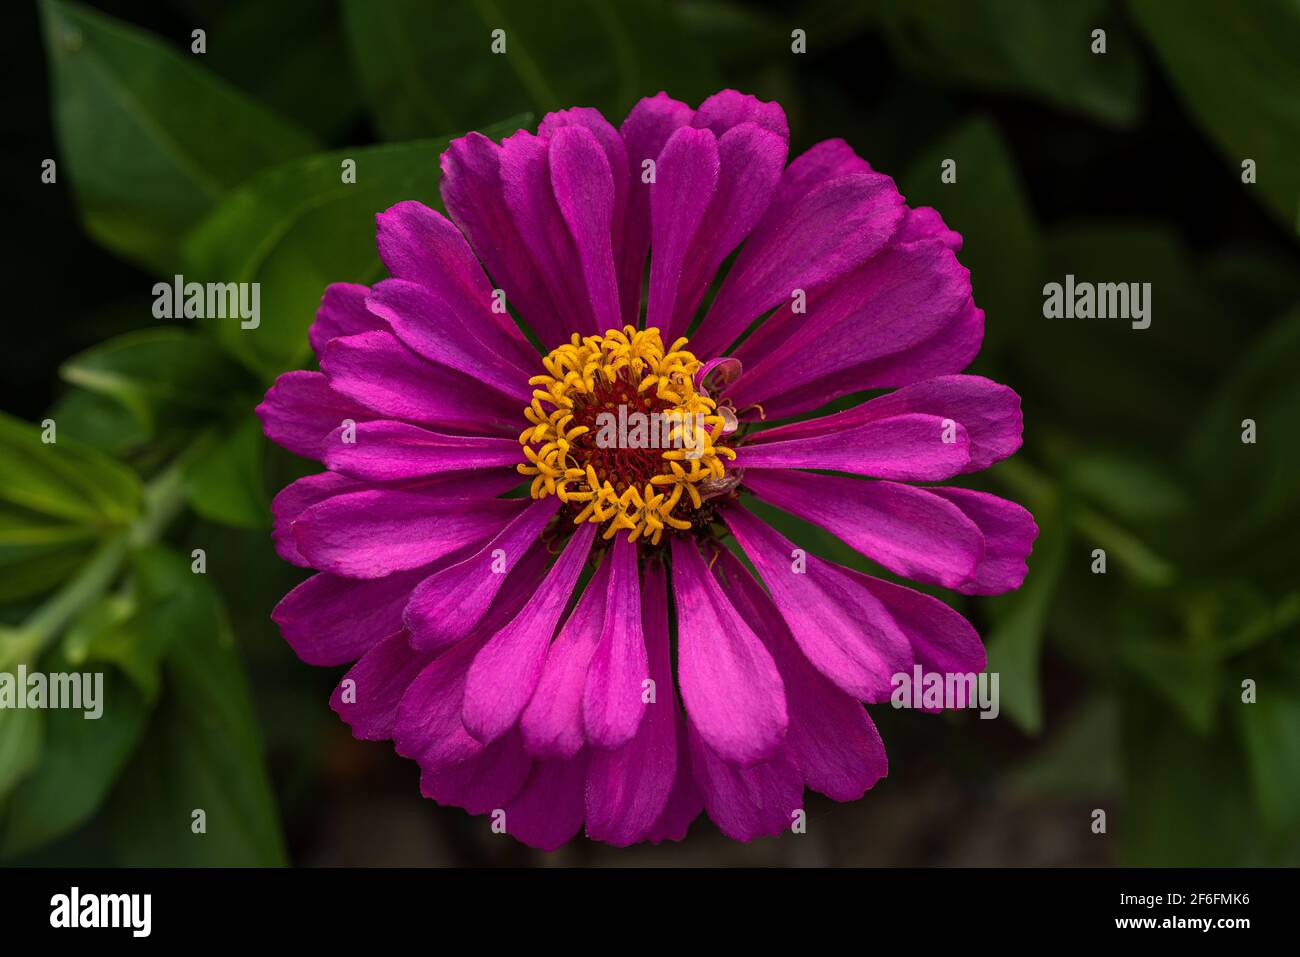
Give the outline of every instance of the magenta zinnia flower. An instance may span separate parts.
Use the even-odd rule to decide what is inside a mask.
[[[474,132],[453,142],[442,157],[442,196],[451,219],[411,201],[378,215],[377,247],[392,279],[327,288],[310,338],[323,370],[281,375],[258,410],[269,438],[329,469],[290,484],[274,500],[276,546],[284,559],[319,571],[285,597],[273,613],[288,643],[310,665],[352,665],[331,703],[360,739],[387,739],[419,764],[424,795],[492,818],[522,842],[551,850],[578,833],[616,845],[680,838],[703,809],[727,836],[744,841],[791,827],[807,787],[840,801],[857,799],[887,772],[884,747],[862,703],[888,700],[896,672],[981,672],[986,658],[976,630],[943,601],[805,554],[741,503],[742,492],[824,528],[894,574],[974,595],[1018,587],[1037,528],[1026,509],[980,491],[903,483],[940,481],[988,467],[1021,445],[1018,395],[982,377],[959,375],[979,349],[984,323],[956,254],[962,240],[929,208],[909,209],[893,183],[837,139],[820,143],[787,165],[788,128],[781,106],[725,90],[693,109],[662,94],[641,101],[617,130],[592,108],[561,111],[497,144]],[[602,413],[675,417],[678,448],[601,441]],[[894,390],[833,415],[757,430],[859,390]],[[731,254],[737,253],[706,311],[705,294]],[[509,302],[546,354],[530,343],[503,304]],[[729,537],[751,563],[757,580],[724,543]]]

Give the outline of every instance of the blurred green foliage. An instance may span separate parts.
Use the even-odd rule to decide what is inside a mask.
[[[250,411],[274,375],[309,362],[305,333],[326,283],[377,279],[372,215],[403,198],[438,205],[438,154],[448,138],[472,127],[500,137],[549,109],[593,104],[616,122],[639,97],[664,90],[692,102],[725,85],[783,101],[797,150],[838,135],[965,235],[963,257],[988,320],[985,347],[973,370],[1010,383],[1024,396],[1026,448],[976,482],[1028,504],[1042,528],[1024,589],[995,599],[956,602],[984,633],[1016,739],[1011,749],[988,744],[980,722],[905,724],[879,714],[896,764],[932,752],[976,785],[1111,808],[1119,843],[1108,859],[1130,864],[1300,864],[1300,450],[1300,272],[1295,238],[1300,195],[1300,7],[1289,0],[1228,4],[1205,0],[887,0],[741,4],[727,0],[503,0],[168,3],[103,12],[65,0],[40,0],[49,114],[57,144],[58,186],[95,244],[76,253],[106,280],[47,315],[8,396],[24,415],[0,417],[0,669],[106,670],[111,706],[97,722],[73,712],[0,711],[0,859],[23,862],[256,865],[286,861],[283,824],[316,805],[331,676],[294,662],[266,620],[272,603],[301,576],[270,549],[268,496],[307,467],[264,441]],[[147,292],[176,273],[262,283],[262,325],[253,335],[234,324],[156,324]],[[1082,279],[1153,283],[1153,326],[1042,319],[1042,285],[1071,271]],[[828,534],[769,511],[775,522],[822,555],[879,573]],[[207,839],[191,839],[192,809],[206,809]],[[507,56],[488,55],[496,28],[506,30]],[[207,53],[190,53],[192,28],[207,30]],[[794,28],[807,31],[808,53],[790,53]],[[958,160],[957,182],[939,181],[943,159]],[[1242,160],[1257,161],[1258,183],[1242,183]],[[57,423],[57,445],[40,440],[45,417]],[[340,182],[343,161],[356,161],[356,185]],[[1242,444],[1243,419],[1256,422],[1258,442]],[[1106,574],[1092,573],[1094,548],[1107,552]],[[1256,683],[1257,703],[1242,704],[1243,681]],[[1091,52],[1097,28],[1106,30],[1106,54]],[[211,574],[192,574],[198,548]]]

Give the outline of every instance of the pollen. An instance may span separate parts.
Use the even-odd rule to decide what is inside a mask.
[[[728,486],[724,463],[736,457],[724,438],[726,423],[714,401],[695,388],[694,377],[702,364],[686,347],[688,339],[680,338],[665,350],[658,328],[639,330],[631,325],[596,336],[577,335],[542,358],[545,373],[528,379],[534,389],[532,402],[523,412],[530,426],[518,437],[527,461],[517,467],[521,474],[534,477],[529,491],[535,500],[555,494],[564,504],[574,523],[594,522],[605,525],[603,537],[610,540],[621,530],[627,530],[630,541],[644,540],[657,545],[665,532],[690,530],[707,523],[713,511],[707,500]]]

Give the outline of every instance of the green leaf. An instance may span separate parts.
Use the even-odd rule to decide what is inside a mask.
[[[391,0],[382,4],[345,0],[344,15],[354,60],[373,113],[386,139],[425,137],[449,129],[474,128],[492,118],[528,111],[540,113],[575,106],[597,106],[616,127],[637,99],[663,90],[694,104],[720,87],[707,50],[696,46],[679,22],[673,5],[663,0],[622,0],[618,4],[591,0],[446,0],[436,5],[414,0]],[[493,30],[505,30],[506,53],[492,53]]]
[[[1066,724],[1038,753],[1008,776],[1008,786],[1017,795],[1075,798],[1080,796],[1109,797],[1120,791],[1121,772],[1119,761],[1119,713],[1115,700],[1099,698],[1088,702],[1070,715]]]
[[[43,744],[44,724],[44,713],[38,710],[0,709],[0,802],[25,777],[38,762]]]
[[[237,428],[191,465],[186,475],[186,494],[191,505],[201,516],[221,523],[249,529],[266,528],[269,524],[269,506],[262,478],[262,457],[264,443],[259,420],[249,417]]]
[[[1203,646],[1141,637],[1132,637],[1120,647],[1119,652],[1128,669],[1146,681],[1148,686],[1164,696],[1170,706],[1186,720],[1191,729],[1202,735],[1208,735],[1212,730],[1218,709],[1222,679],[1222,671],[1212,649]]]
[[[120,457],[136,449],[150,438],[148,432],[133,412],[116,400],[91,390],[75,388],[66,392],[49,412],[48,417],[56,421],[62,435],[112,456]]]
[[[111,669],[103,674],[103,713],[98,719],[86,719],[84,711],[67,709],[49,710],[46,715],[45,742],[39,765],[12,791],[0,823],[0,858],[12,858],[35,849],[76,828],[97,810],[144,731],[148,709],[144,700],[124,676]],[[68,670],[54,655],[44,662],[51,672]]]
[[[0,413],[0,501],[33,513],[96,528],[125,524],[139,513],[142,500],[142,489],[139,479],[131,470],[96,451],[66,439],[48,443],[42,441],[42,428]],[[57,421],[54,435],[57,440]]]
[[[969,121],[914,161],[902,179],[904,192],[912,206],[929,205],[939,210],[947,224],[964,236],[960,261],[971,270],[974,301],[987,312],[985,350],[995,351],[1010,337],[1020,319],[1038,309],[1040,290],[1037,280],[1040,245],[1035,222],[1014,161],[997,128],[985,117]],[[955,183],[941,183],[941,163],[952,158],[957,164]]]
[[[991,599],[987,602],[995,623],[986,641],[988,661],[986,671],[999,673],[1002,707],[1017,725],[1028,733],[1036,733],[1042,728],[1042,709],[1039,668],[1046,619],[1063,570],[1069,538],[1056,510],[1040,507],[1035,503],[1034,513],[1040,528],[1040,534],[1028,562],[1029,570],[1024,583],[1017,592]]]
[[[1073,456],[1064,463],[1065,480],[1072,489],[1088,497],[1119,517],[1131,521],[1146,521],[1169,518],[1186,510],[1190,503],[1183,487],[1156,462],[1118,453],[1100,451],[1081,453]]]
[[[7,604],[42,594],[71,577],[87,556],[85,547],[90,541],[89,535],[75,540],[73,548],[58,544],[48,546],[0,544],[0,604]],[[3,512],[0,512],[0,528],[3,528]],[[4,534],[0,530],[0,542],[4,542]]]
[[[76,668],[89,667],[88,663],[111,663],[127,675],[149,702],[155,699],[160,685],[160,662],[175,641],[196,641],[201,634],[219,635],[225,616],[219,599],[201,575],[194,574],[185,558],[161,546],[148,546],[130,555],[130,575],[124,591],[106,596],[86,609],[64,636],[61,653]]]
[[[1277,831],[1293,830],[1300,825],[1300,735],[1295,734],[1300,725],[1300,686],[1275,679],[1268,675],[1261,675],[1257,681],[1257,702],[1250,704],[1240,704],[1239,718],[1257,806],[1267,825]]]
[[[1257,0],[1251,3],[1223,3],[1218,0],[1186,0],[1178,5],[1158,0],[1129,0],[1129,8],[1139,28],[1145,33],[1178,92],[1228,160],[1222,183],[1266,203],[1290,231],[1300,198],[1300,89],[1300,6],[1291,0]],[[1257,183],[1242,184],[1242,162],[1248,158],[1257,162]]]
[[[52,79],[54,110],[64,173],[72,184],[86,229],[107,247],[148,268],[170,270],[176,266],[180,239],[226,191],[263,167],[311,151],[312,139],[197,66],[191,55],[178,53],[149,34],[77,4],[42,0],[41,10]]]
[[[217,333],[229,350],[266,379],[304,363],[309,353],[307,334],[325,286],[337,281],[372,282],[382,273],[375,245],[375,214],[402,200],[418,200],[440,209],[438,159],[451,138],[351,149],[314,156],[264,172],[236,191],[198,228],[186,245],[187,269],[196,274],[222,276],[224,281],[261,282],[260,325],[243,330],[238,323],[222,323]],[[498,138],[519,127],[522,118],[485,129],[486,134]],[[343,183],[341,165],[346,158],[356,162],[356,183]]]
[[[1049,0],[886,0],[878,9],[895,52],[909,70],[964,88],[970,85],[1024,94],[1116,125],[1135,121],[1141,98],[1141,74],[1133,40],[1111,19],[1111,0],[1073,0],[1067,4]],[[1092,30],[1106,28],[1106,53],[1092,53]]]
[[[153,328],[118,336],[69,358],[60,368],[60,374],[67,382],[116,400],[133,414],[140,428],[151,435],[160,422],[191,422],[214,415],[230,405],[231,398],[247,390],[251,396],[253,384],[243,369],[223,354],[208,338],[186,328]]]
[[[155,722],[113,797],[110,816],[121,861],[128,866],[276,866],[285,863],[284,847],[248,686],[225,624],[218,628],[204,628],[173,644],[166,658],[166,689]],[[195,810],[204,811],[206,834],[193,831]]]

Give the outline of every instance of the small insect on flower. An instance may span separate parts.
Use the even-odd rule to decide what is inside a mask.
[[[1026,509],[986,493],[934,484],[989,467],[1021,446],[1019,396],[984,378],[960,374],[979,350],[984,320],[956,254],[962,241],[931,208],[909,208],[890,177],[876,172],[841,139],[821,142],[787,164],[789,132],[782,107],[728,89],[692,108],[663,94],[640,101],[617,130],[595,109],[566,109],[498,143],[474,132],[452,142],[441,158],[444,215],[411,201],[378,214],[377,246],[390,277],[372,286],[330,285],[309,335],[322,369],[282,374],[258,410],[269,438],[328,469],[292,483],[275,498],[275,543],[283,559],[318,571],[282,599],[272,615],[300,658],[317,666],[352,664],[331,702],[359,739],[388,739],[420,765],[423,794],[466,810],[529,845],[553,850],[579,833],[614,845],[682,838],[701,810],[737,841],[782,832],[800,818],[805,786],[839,801],[857,800],[886,773],[885,749],[863,704],[888,701],[895,674],[982,672],[986,656],[975,629],[943,601],[807,554],[752,511],[754,499],[823,528],[895,575],[979,596],[1018,588],[1037,529]],[[835,398],[887,389],[843,412],[808,417]],[[645,416],[663,424],[660,442],[631,440]]]

